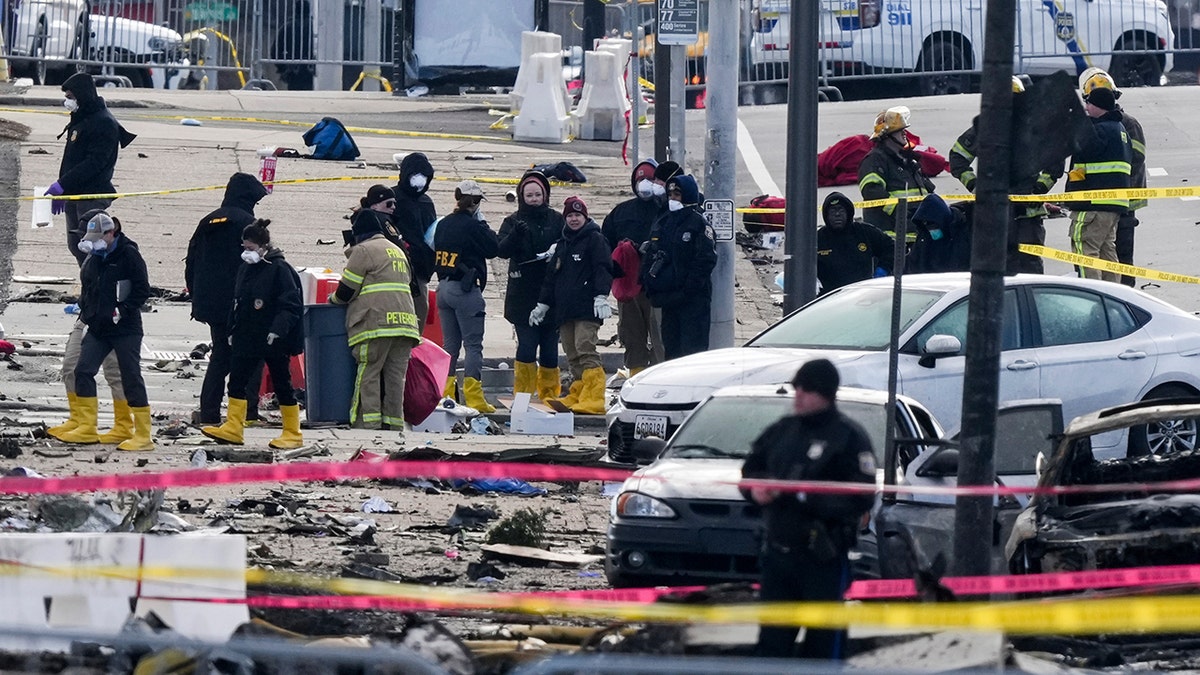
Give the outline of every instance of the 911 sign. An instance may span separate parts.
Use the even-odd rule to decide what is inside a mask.
[[[658,0],[658,18],[657,39],[659,44],[666,45],[691,45],[697,43],[699,30],[699,0]]]

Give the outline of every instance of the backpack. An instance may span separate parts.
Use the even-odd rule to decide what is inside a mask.
[[[309,157],[314,159],[337,160],[354,160],[360,155],[359,149],[348,131],[340,121],[332,117],[326,117],[302,135],[305,145],[314,147],[312,153]]]
[[[744,213],[743,218],[743,225],[748,232],[753,233],[764,231],[778,231],[783,229],[786,213]],[[749,205],[753,208],[785,208],[786,200],[782,197],[767,195],[760,195],[751,199]]]

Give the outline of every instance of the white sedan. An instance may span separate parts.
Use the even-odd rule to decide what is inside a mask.
[[[1200,394],[1200,318],[1140,291],[1110,282],[1040,275],[1018,275],[1005,278],[1000,385],[1000,401],[1046,398],[1062,400],[1065,420],[1102,408],[1153,398],[1188,398]],[[838,366],[844,386],[887,389],[893,279],[883,278],[860,282],[819,297],[738,348],[717,349],[673,360],[651,367],[626,381],[608,412],[610,458],[630,462],[643,438],[667,438],[703,399],[720,387],[747,384],[788,383],[800,365],[813,358],[828,358]],[[955,427],[961,417],[969,273],[904,276],[903,280],[898,365],[898,392],[922,401],[938,419]],[[1196,448],[1196,421],[1188,420],[1094,439],[1095,449],[1106,455],[1160,453]]]

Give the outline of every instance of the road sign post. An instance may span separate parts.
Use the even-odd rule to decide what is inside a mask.
[[[715,242],[729,242],[734,241],[735,223],[735,216],[734,201],[730,199],[707,199],[703,205],[704,217],[713,231]]]
[[[657,28],[658,44],[663,45],[692,45],[698,43],[699,33],[699,0],[658,0],[658,24]]]

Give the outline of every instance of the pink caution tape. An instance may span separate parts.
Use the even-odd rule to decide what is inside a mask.
[[[1018,575],[947,577],[940,580],[941,584],[956,594],[965,596],[998,594],[1064,592],[1096,589],[1184,585],[1200,585],[1200,565],[1175,565],[1117,569]],[[873,600],[917,597],[913,579],[890,579],[886,580],[862,580],[853,582],[844,597],[849,600]]]

